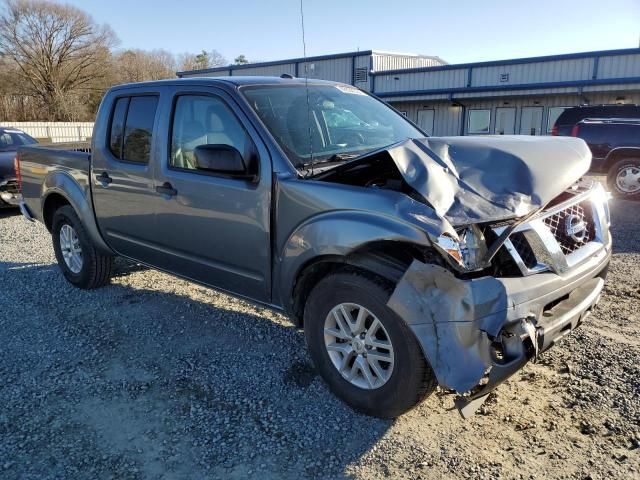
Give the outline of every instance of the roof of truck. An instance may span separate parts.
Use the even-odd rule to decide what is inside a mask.
[[[144,82],[125,84],[113,87],[114,91],[122,88],[141,87],[149,87],[167,85],[184,85],[195,84],[199,85],[206,84],[216,85],[222,84],[238,86],[257,85],[303,85],[307,83],[315,85],[321,84],[332,85],[341,84],[337,82],[313,79],[297,78],[287,78],[268,76],[236,76],[214,77],[201,77],[182,78]]]

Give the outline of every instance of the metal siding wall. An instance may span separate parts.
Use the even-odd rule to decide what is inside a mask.
[[[457,88],[461,88],[466,87],[467,73],[467,69],[454,69],[450,70],[443,70],[424,73],[424,72],[400,74],[382,75],[376,75],[375,93],[407,91],[436,89]]]
[[[598,78],[602,79],[607,78],[615,78],[640,76],[640,54],[633,54],[631,55],[607,56],[600,57],[598,65]]]
[[[593,58],[578,59],[558,61],[529,63],[510,65],[482,67],[474,67],[472,75],[472,86],[505,86],[509,85],[580,80],[591,80]],[[509,80],[505,82],[500,82],[500,74],[509,74]]]
[[[2,121],[0,126],[7,127],[13,127],[23,131],[29,135],[36,138],[50,138],[54,142],[73,142],[91,140],[94,122],[18,122]]]
[[[334,59],[308,62],[305,64],[304,62],[299,64],[299,77],[304,77],[305,65],[313,65],[313,68],[309,72],[309,78],[335,81],[350,84],[352,80],[352,61],[351,56],[347,58],[338,58]]]

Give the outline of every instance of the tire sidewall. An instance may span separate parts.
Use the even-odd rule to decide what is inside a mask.
[[[624,192],[618,189],[617,182],[617,176],[624,168],[633,167],[640,169],[640,158],[627,158],[619,161],[610,169],[607,178],[607,184],[610,191],[613,192],[616,197],[629,199],[634,198],[640,198],[640,191],[634,192],[635,193]]]
[[[93,250],[91,243],[88,238],[79,219],[71,207],[61,207],[54,215],[52,226],[52,238],[55,255],[59,266],[63,274],[68,281],[77,286],[86,285],[90,280],[90,260]],[[83,260],[81,269],[79,273],[75,273],[70,270],[65,261],[62,254],[60,242],[60,231],[64,224],[71,226],[78,237],[82,252]]]
[[[334,274],[318,283],[309,297],[305,310],[305,335],[310,355],[320,374],[334,393],[358,410],[381,417],[392,417],[411,407],[411,400],[415,397],[414,386],[422,380],[417,373],[421,371],[421,367],[416,360],[416,353],[424,361],[415,341],[411,342],[408,336],[413,334],[399,317],[386,304],[390,293],[377,283],[359,275],[347,274]],[[392,375],[385,384],[378,388],[370,390],[362,389],[352,384],[342,376],[333,363],[325,347],[324,328],[326,317],[333,308],[342,303],[356,303],[368,309],[381,321],[392,343],[394,352],[394,363]]]

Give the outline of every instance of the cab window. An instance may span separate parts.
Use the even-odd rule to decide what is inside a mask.
[[[222,100],[216,97],[201,95],[182,95],[177,98],[175,105],[172,124],[170,155],[170,167],[182,169],[197,170],[198,166],[194,151],[199,145],[224,145],[233,147],[246,159],[250,148],[250,140],[247,133],[236,116]]]
[[[109,148],[111,152],[117,159],[130,162],[144,164],[149,163],[153,134],[153,129],[158,103],[158,96],[142,96],[122,97],[115,102],[111,121],[109,136]]]

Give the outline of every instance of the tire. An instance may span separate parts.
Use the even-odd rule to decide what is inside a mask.
[[[357,411],[380,418],[394,418],[411,409],[435,390],[437,383],[434,373],[428,364],[414,335],[402,319],[386,305],[392,289],[385,281],[363,273],[346,271],[331,274],[320,281],[312,290],[305,305],[304,320],[305,337],[311,357],[318,371],[333,393]],[[338,366],[345,357],[342,353],[329,353],[327,343],[334,347],[339,344],[342,350],[351,348],[350,356],[356,355],[356,348],[362,349],[361,343],[354,346],[354,341],[325,335],[325,322],[333,322],[333,310],[342,304],[348,304],[350,318],[356,318],[359,306],[365,309],[372,315],[363,322],[369,326],[367,332],[373,331],[376,318],[382,324],[383,332],[379,328],[374,332],[376,345],[384,342],[377,338],[388,338],[393,349],[387,350],[366,345],[363,353],[357,355],[358,361],[370,362],[381,354],[388,358],[390,352],[393,363],[383,361],[377,362],[379,368],[370,370],[377,378],[375,386],[364,379],[364,370],[359,385],[353,384],[357,379],[348,380],[344,375],[350,375],[356,358],[341,373]],[[335,332],[340,328],[336,327],[328,331]],[[383,373],[376,376],[375,371]]]
[[[626,158],[615,163],[610,169],[607,176],[607,184],[608,188],[616,197],[629,199],[634,198],[640,198],[640,158]],[[632,178],[635,180],[630,182],[628,178]],[[637,189],[633,188],[637,182]]]
[[[76,287],[84,289],[94,289],[108,284],[113,272],[113,256],[105,255],[98,252],[73,208],[67,205],[59,208],[54,214],[52,224],[52,237],[55,254],[58,264],[65,278]],[[61,234],[63,238],[62,243],[68,245],[69,232],[74,232],[75,236],[73,243],[81,254],[81,264],[77,264],[65,259],[61,242]],[[69,250],[65,249],[67,256],[69,255]]]

